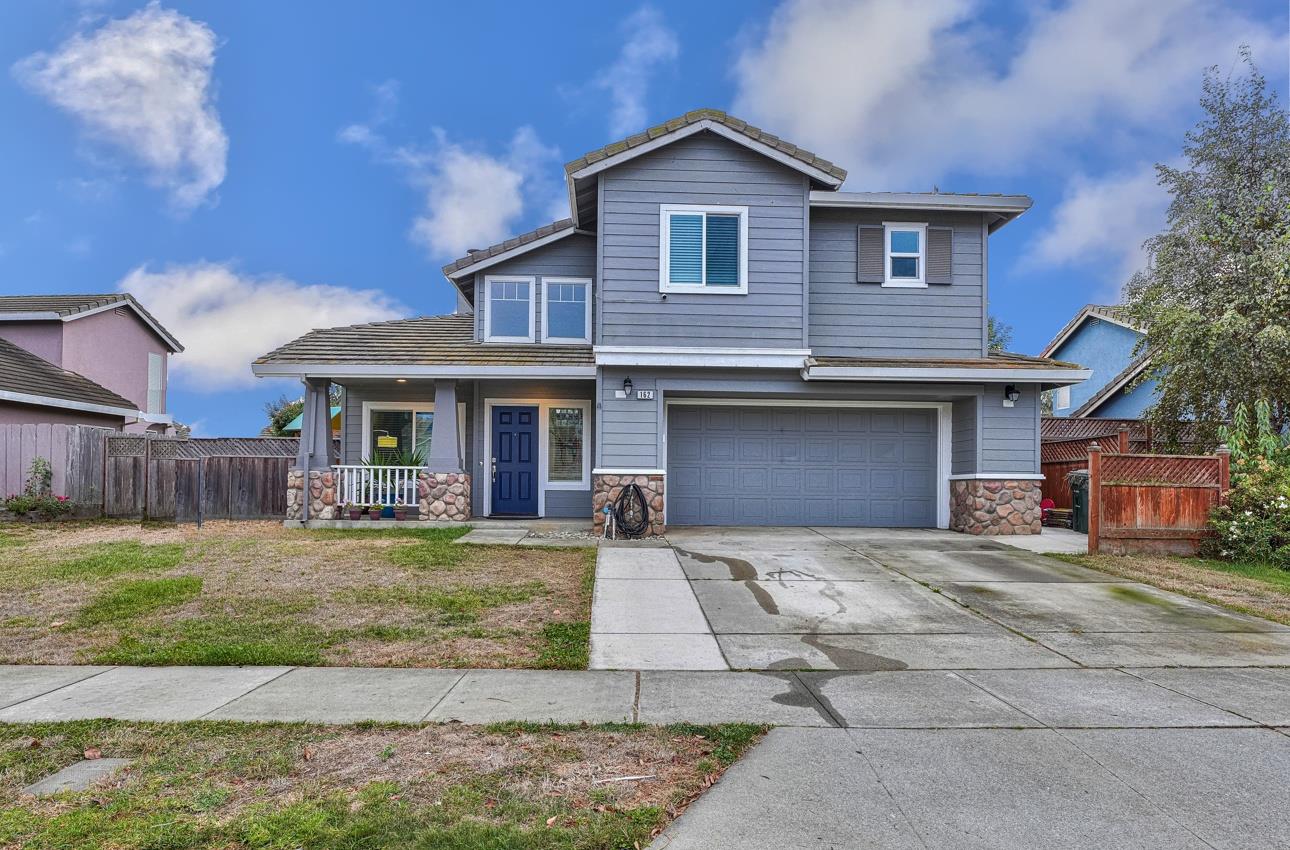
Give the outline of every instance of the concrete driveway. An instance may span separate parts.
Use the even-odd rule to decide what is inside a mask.
[[[936,530],[805,528],[689,528],[672,530],[667,536],[730,669],[863,671],[1106,667],[1290,665],[1290,628],[977,537]]]

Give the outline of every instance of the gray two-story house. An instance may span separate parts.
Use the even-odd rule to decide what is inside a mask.
[[[937,527],[992,534],[1039,532],[1039,393],[1088,376],[1072,363],[987,351],[989,236],[1031,206],[1026,196],[842,192],[843,168],[719,111],[701,109],[586,155],[566,165],[570,217],[496,245],[470,252],[442,270],[459,298],[456,314],[312,331],[255,361],[256,375],[303,378],[308,394],[300,458],[288,486],[291,517],[330,520],[339,505],[397,500],[420,505],[422,518],[459,520],[501,516],[582,517],[601,522],[603,506],[632,482],[645,492],[655,532],[668,525],[873,526]],[[326,390],[332,381],[345,386],[341,457],[330,457]]]

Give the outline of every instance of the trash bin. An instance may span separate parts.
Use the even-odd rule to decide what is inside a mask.
[[[1088,498],[1089,482],[1089,471],[1085,469],[1071,472],[1067,476],[1067,480],[1070,487],[1072,498],[1072,530],[1081,533],[1088,534],[1089,502]]]

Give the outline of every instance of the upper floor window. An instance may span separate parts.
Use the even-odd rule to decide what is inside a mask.
[[[561,278],[543,278],[543,340],[549,343],[574,343],[587,344],[591,342],[591,281],[587,279]]]
[[[747,294],[747,254],[748,207],[729,206],[661,205],[660,291],[664,293],[675,292],[699,292],[725,294]]]
[[[147,362],[148,373],[147,377],[148,383],[146,404],[148,413],[161,413],[163,406],[162,402],[164,389],[164,359],[161,354],[149,352]]]
[[[926,285],[925,268],[926,225],[917,223],[884,223],[885,237],[885,286],[898,286],[921,287]]]
[[[487,303],[485,309],[486,330],[485,342],[513,342],[530,343],[535,342],[534,281],[532,277],[499,277],[486,277]]]

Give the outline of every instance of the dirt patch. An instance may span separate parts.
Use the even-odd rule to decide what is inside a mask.
[[[1175,557],[1142,555],[1128,556],[1097,555],[1062,558],[1068,561],[1212,603],[1290,625],[1290,591],[1268,582],[1235,573],[1225,572],[1206,566],[1204,562]],[[1153,597],[1150,601],[1159,604]]]

